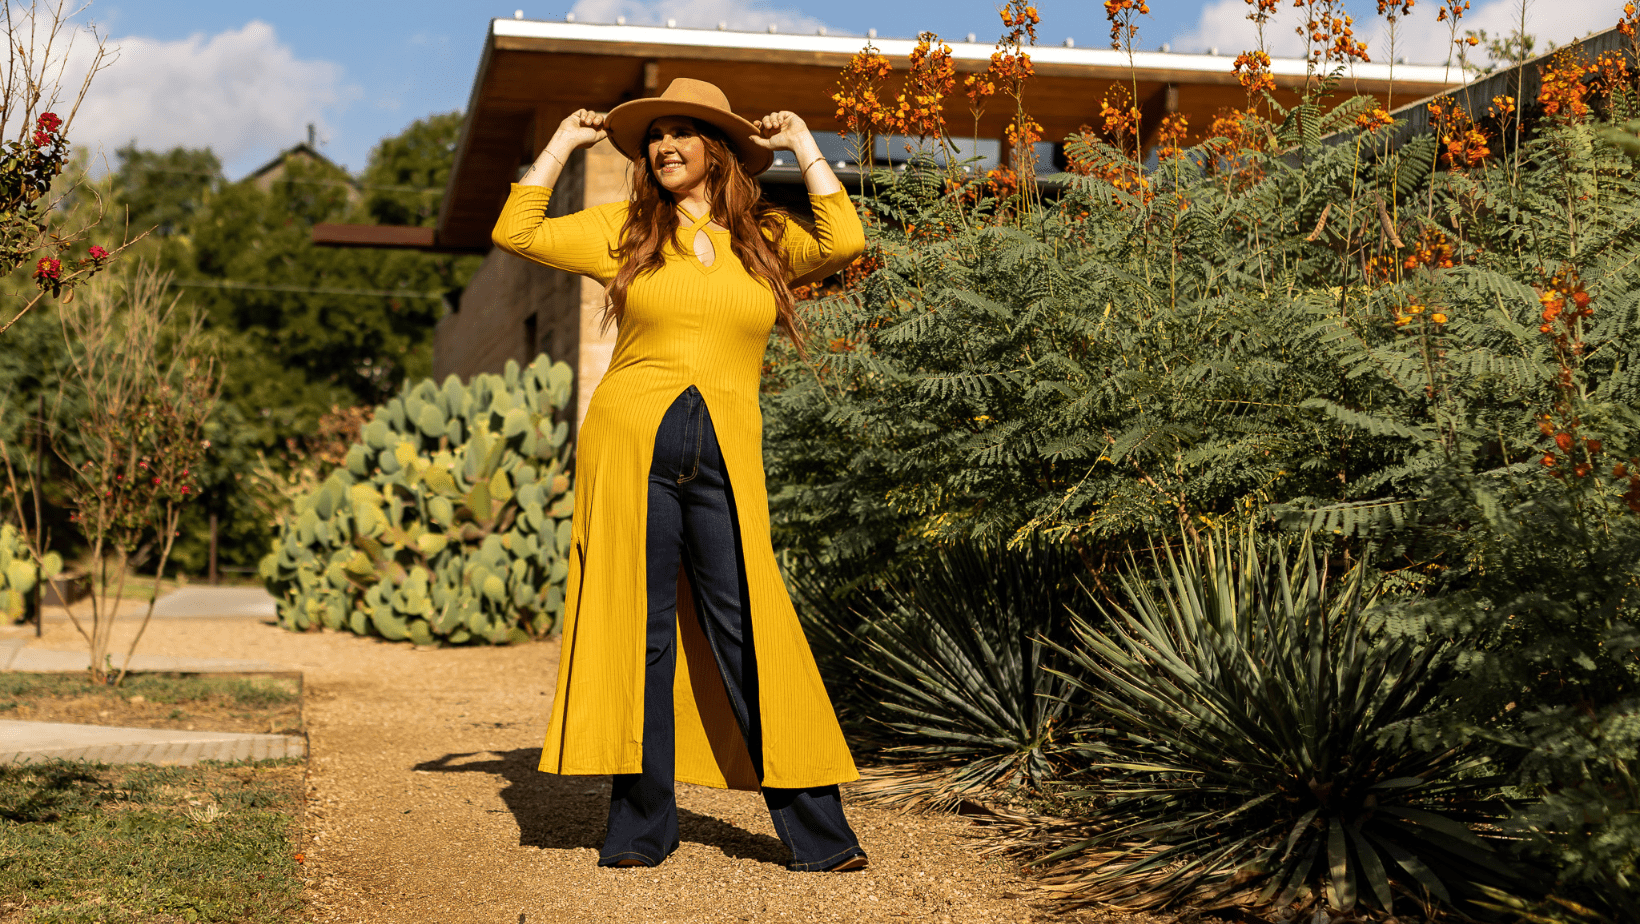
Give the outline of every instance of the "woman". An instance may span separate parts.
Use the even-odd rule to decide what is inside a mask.
[[[763,353],[773,324],[800,339],[790,286],[829,275],[851,262],[865,247],[859,218],[801,119],[781,111],[751,123],[733,114],[721,89],[701,81],[678,79],[658,98],[630,101],[603,116],[583,109],[564,120],[531,169],[514,186],[493,234],[496,245],[526,258],[596,279],[608,288],[605,321],[619,326],[611,364],[590,402],[577,447],[573,543],[558,684],[540,767],[549,773],[614,775],[608,830],[599,865],[653,867],[679,846],[674,781],[763,791],[776,830],[793,854],[791,870],[857,870],[868,862],[842,812],[837,786],[858,776],[772,555],[762,461],[758,392]],[[570,153],[607,138],[633,162],[633,198],[558,218],[545,217],[551,189]],[[795,152],[814,206],[816,231],[811,235],[763,201],[753,176],[768,167],[775,149]]]

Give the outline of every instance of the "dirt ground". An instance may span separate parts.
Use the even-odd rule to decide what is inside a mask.
[[[679,784],[682,847],[657,869],[604,870],[594,866],[607,811],[608,778],[550,776],[535,769],[556,670],[557,644],[425,650],[337,633],[294,634],[254,619],[192,619],[154,620],[139,650],[150,655],[266,659],[304,672],[311,759],[303,862],[308,873],[307,914],[312,922],[475,924],[784,922],[1020,922],[1049,920],[1047,912],[1014,896],[1023,884],[1006,862],[976,857],[968,823],[954,817],[911,816],[855,803],[849,817],[872,860],[869,870],[847,874],[791,873],[784,869],[785,856],[758,795]],[[40,647],[74,650],[83,644],[66,621],[48,619]]]

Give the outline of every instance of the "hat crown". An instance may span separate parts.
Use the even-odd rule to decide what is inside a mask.
[[[659,98],[670,101],[684,102],[707,106],[727,112],[732,111],[727,97],[719,87],[706,81],[681,77],[673,79]]]
[[[705,122],[723,131],[732,144],[739,160],[751,174],[756,175],[769,167],[773,159],[771,150],[755,141],[758,131],[755,125],[734,113],[724,92],[716,85],[700,79],[680,77],[672,80],[661,95],[626,101],[606,115],[605,125],[609,140],[622,154],[635,159],[643,157],[649,125],[656,119],[668,116],[685,116]]]

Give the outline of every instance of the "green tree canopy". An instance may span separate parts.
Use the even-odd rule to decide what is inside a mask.
[[[362,178],[366,194],[365,210],[374,222],[389,225],[433,226],[437,219],[437,210],[452,166],[462,118],[461,112],[449,112],[419,120],[399,135],[385,139],[375,148]]]
[[[183,231],[225,181],[220,160],[210,149],[190,149],[177,147],[163,153],[137,149],[134,142],[116,150],[119,165],[114,173],[115,209],[110,226],[115,231],[128,225],[134,234],[152,228],[155,235],[165,237]]]
[[[332,406],[376,405],[396,392],[406,377],[430,374],[433,325],[442,312],[441,295],[465,283],[477,259],[403,251],[326,248],[311,243],[312,227],[319,222],[430,223],[436,220],[437,194],[448,175],[460,116],[453,113],[423,119],[376,147],[359,183],[335,164],[297,154],[270,173],[220,187],[184,222],[185,246],[173,254],[178,280],[207,308],[215,328],[240,335],[224,397],[259,429],[253,442],[270,449],[310,431]],[[171,152],[167,162],[204,164],[210,152]],[[179,211],[186,197],[174,196],[164,207]]]
[[[449,169],[461,117],[453,113],[423,119],[378,146],[360,177],[295,148],[274,169],[231,183],[224,177],[217,156],[208,149],[143,150],[131,144],[118,151],[118,167],[99,182],[86,182],[82,165],[72,172],[81,185],[68,201],[73,208],[106,210],[96,241],[110,248],[127,234],[149,233],[124,262],[149,261],[172,273],[172,285],[205,311],[211,337],[224,363],[225,380],[209,436],[215,448],[201,484],[209,503],[193,512],[175,555],[186,571],[204,567],[204,516],[220,516],[224,563],[251,565],[264,553],[272,533],[242,478],[256,467],[259,452],[278,467],[283,457],[303,458],[323,416],[335,408],[375,405],[396,394],[406,379],[431,373],[431,344],[444,293],[464,285],[479,259],[393,250],[325,248],[312,244],[312,227],[321,222],[432,224]],[[57,393],[63,349],[55,311],[46,311],[14,330],[13,347],[0,356],[0,396],[6,408],[37,407],[39,396]],[[21,438],[21,425],[0,424],[0,436]]]

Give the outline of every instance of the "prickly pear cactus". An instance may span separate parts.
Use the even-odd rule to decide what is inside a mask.
[[[522,371],[510,360],[503,375],[479,375],[465,386],[453,375],[440,386],[428,379],[411,386],[376,411],[341,466],[311,494],[298,500],[293,514],[259,568],[263,580],[278,602],[279,623],[292,630],[339,629],[421,644],[506,643],[544,637],[556,627],[563,610],[573,497],[566,465],[568,425],[553,418],[569,404],[572,370],[543,356]]]
[[[62,569],[62,559],[53,551],[44,555],[43,568],[37,565],[21,535],[11,524],[0,525],[0,613],[4,613],[13,622],[24,616],[29,596],[40,580],[50,580]]]

